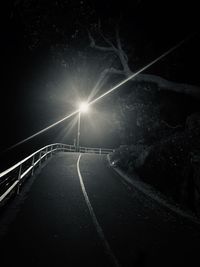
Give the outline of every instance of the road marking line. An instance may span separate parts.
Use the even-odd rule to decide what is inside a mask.
[[[79,178],[82,191],[87,205],[91,216],[96,229],[103,244],[106,254],[108,254],[113,265],[113,266],[118,267],[120,267],[120,265],[111,248],[107,240],[106,239],[102,229],[97,219],[91,204],[85,188],[80,170],[79,164],[80,162],[81,154],[80,154],[77,161],[77,169]]]

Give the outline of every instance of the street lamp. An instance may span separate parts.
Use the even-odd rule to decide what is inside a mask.
[[[89,106],[90,105],[86,102],[81,102],[83,103],[80,103],[78,115],[78,127],[77,136],[76,151],[79,152],[80,140],[80,127],[81,117],[81,113],[85,113],[88,112]]]

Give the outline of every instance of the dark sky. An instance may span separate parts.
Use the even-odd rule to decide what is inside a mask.
[[[85,61],[84,73],[93,81],[92,77],[97,77],[91,71],[98,72],[99,56],[88,49],[89,43],[86,28],[94,32],[99,20],[106,34],[112,38],[114,25],[119,24],[123,46],[130,54],[130,65],[134,71],[156,57],[184,38],[189,34],[198,31],[198,10],[196,1],[155,1],[151,0],[113,1],[108,0],[94,1],[59,0],[55,1],[45,0],[16,0],[7,2],[1,6],[1,64],[2,70],[1,107],[1,120],[2,124],[1,131],[1,147],[4,148],[30,135],[62,117],[74,108],[74,93],[71,80],[77,75],[74,74],[78,64],[75,64],[73,75],[68,73],[64,75],[58,66],[53,64],[52,57],[52,51],[61,52],[64,62],[71,63],[77,59],[83,62],[79,58],[85,53]],[[185,82],[193,84],[200,84],[200,78],[198,65],[200,57],[199,48],[199,35],[197,34],[177,51],[147,71],[178,82]],[[82,95],[89,93],[83,89],[77,92]],[[51,86],[52,82],[56,82]]]

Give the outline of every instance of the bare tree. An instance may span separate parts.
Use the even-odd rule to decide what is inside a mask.
[[[112,53],[118,59],[121,64],[121,68],[120,69],[112,67],[104,69],[100,75],[100,77],[95,87],[96,88],[99,86],[108,74],[117,74],[125,76],[126,78],[131,76],[134,72],[131,69],[129,62],[129,58],[127,54],[122,46],[121,39],[119,33],[119,27],[115,27],[115,43],[111,41],[108,37],[105,36],[101,28],[101,24],[99,21],[98,28],[98,32],[105,44],[105,46],[99,45],[96,42],[90,31],[88,29],[88,35],[90,42],[90,47],[106,53]],[[150,74],[140,74],[133,78],[134,81],[139,82],[150,82],[156,84],[159,90],[168,90],[186,94],[194,96],[200,98],[200,88],[196,86],[181,83],[177,83],[169,81],[159,76]]]

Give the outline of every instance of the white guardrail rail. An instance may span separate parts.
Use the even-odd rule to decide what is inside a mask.
[[[11,167],[4,171],[0,173],[0,203],[9,196],[12,192],[16,192],[19,193],[19,189],[21,184],[22,184],[24,178],[29,175],[33,175],[34,171],[37,166],[41,166],[42,161],[45,161],[48,157],[52,157],[53,153],[60,151],[67,152],[74,152],[76,151],[76,147],[74,145],[70,145],[58,143],[54,143],[46,146],[38,150],[30,155]],[[113,149],[97,148],[79,147],[79,152],[84,153],[106,154],[110,153],[114,151]]]

